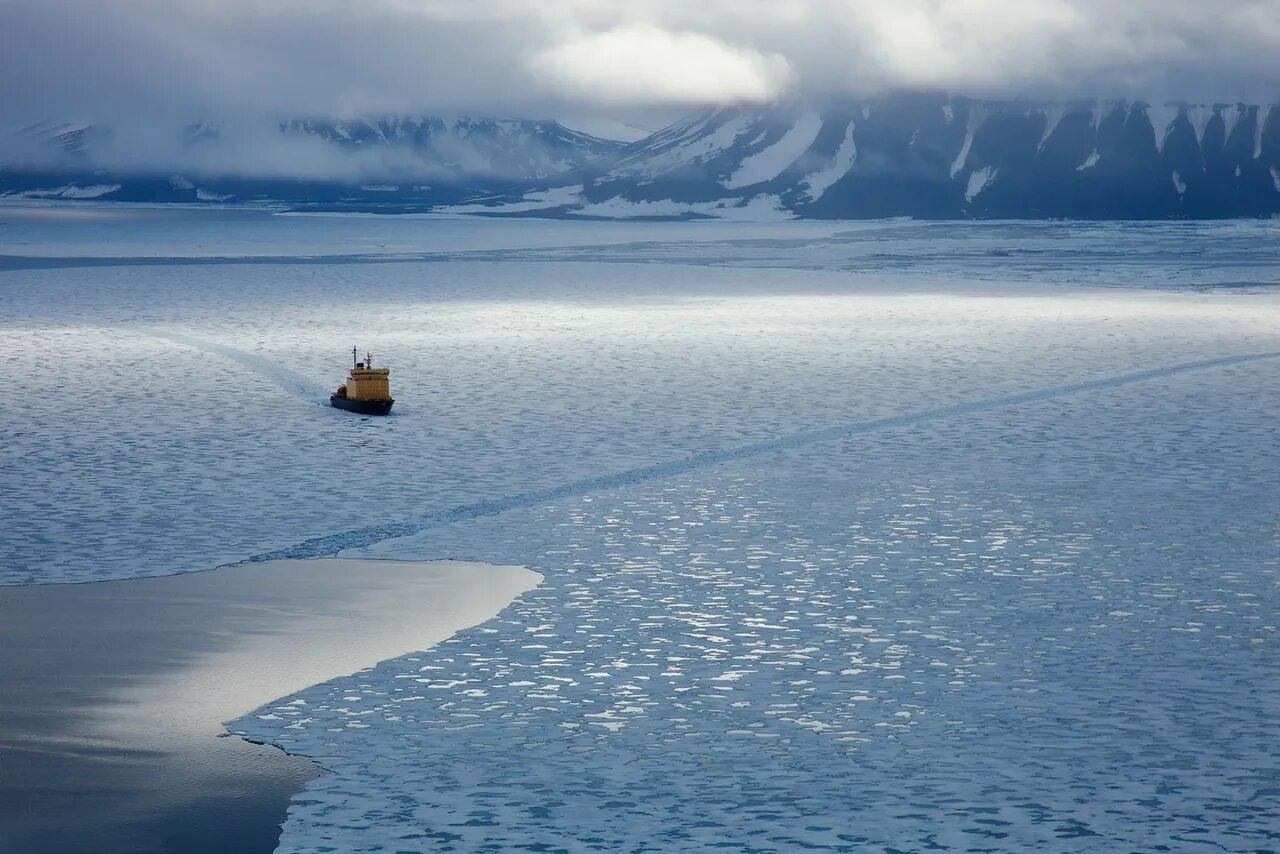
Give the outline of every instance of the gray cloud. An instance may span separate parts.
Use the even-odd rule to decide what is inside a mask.
[[[947,90],[973,95],[1041,98],[1114,97],[1208,101],[1280,101],[1280,7],[1275,0],[665,0],[165,0],[0,0],[0,126],[14,127],[46,119],[96,121],[132,129],[116,136],[121,155],[141,139],[174,139],[173,129],[197,120],[264,129],[281,117],[432,113],[538,117],[621,115],[652,125],[699,104],[853,93],[862,96],[903,88]],[[252,144],[288,166],[290,153]]]
[[[1210,98],[1276,97],[1280,81],[1280,7],[1272,0],[735,0],[605,2],[601,0],[366,0],[361,3],[303,0],[0,0],[0,95],[6,119],[109,118],[124,115],[202,118],[218,114],[344,115],[391,111],[456,110],[536,113],[585,105],[627,106],[769,99],[789,91],[869,93],[899,87],[926,87],[986,94],[1034,94]]]

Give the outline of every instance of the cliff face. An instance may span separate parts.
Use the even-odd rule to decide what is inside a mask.
[[[723,211],[752,206],[812,219],[908,216],[927,218],[1202,218],[1267,216],[1280,212],[1280,110],[1248,105],[1154,106],[1138,103],[1031,105],[902,95],[870,102],[807,110],[795,107],[717,109],[668,129],[560,179],[561,186],[580,185],[582,207]]]
[[[479,213],[551,216],[695,216],[841,218],[1046,218],[1139,219],[1262,217],[1280,214],[1280,109],[1257,105],[1163,106],[1123,102],[1036,105],[928,95],[897,95],[864,102],[713,108],[629,145],[600,140],[550,122],[482,119],[392,118],[358,122],[302,121],[282,123],[271,136],[347,169],[341,178],[252,177],[252,149],[242,149],[245,162],[220,158],[221,170],[121,173],[95,167],[93,151],[109,135],[95,128],[72,125],[43,128],[36,135],[62,159],[58,168],[0,170],[0,192],[41,197],[190,201],[266,200],[376,206],[393,211],[447,206]],[[194,125],[184,142],[194,156],[219,149],[218,130]]]

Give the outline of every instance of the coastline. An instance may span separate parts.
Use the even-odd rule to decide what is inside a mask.
[[[312,761],[232,735],[223,724],[308,687],[432,645],[462,629],[487,620],[541,580],[525,568],[454,561],[422,562],[326,558],[272,561],[155,578],[0,588],[0,639],[12,664],[0,673],[0,852],[273,851],[291,796],[321,771]]]

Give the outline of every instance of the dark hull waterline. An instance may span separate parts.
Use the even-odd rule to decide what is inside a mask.
[[[331,395],[330,402],[333,407],[366,415],[383,416],[388,415],[395,399],[379,400],[359,400]]]

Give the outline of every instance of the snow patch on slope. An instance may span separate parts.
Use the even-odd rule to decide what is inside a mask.
[[[965,195],[966,201],[971,202],[993,182],[998,174],[999,170],[990,166],[976,171],[969,176]]]
[[[1253,150],[1252,159],[1260,159],[1262,152],[1262,148],[1263,134],[1272,109],[1272,105],[1266,105],[1258,107]]]
[[[64,199],[81,200],[98,198],[121,189],[122,184],[98,184],[89,186],[67,185],[54,188],[31,190],[0,194],[8,198],[45,199]]]
[[[857,156],[857,147],[854,138],[856,123],[851,121],[847,126],[845,136],[839,148],[827,166],[822,169],[809,175],[801,183],[807,188],[805,194],[810,201],[816,201],[835,183],[848,173],[855,163]]]
[[[636,142],[653,134],[652,130],[628,122],[600,117],[560,119],[559,123],[568,129],[601,139],[625,142]]]
[[[1100,160],[1100,153],[1095,149],[1086,160],[1076,167],[1076,171],[1085,171],[1094,167]]]
[[[1148,106],[1146,113],[1152,126],[1157,151],[1162,153],[1174,124],[1182,110],[1177,104],[1164,104],[1157,106]]]
[[[609,173],[608,178],[634,177],[652,179],[684,166],[696,163],[732,146],[737,139],[753,127],[758,117],[751,115],[739,115],[723,123],[708,135],[702,133],[709,120],[698,123],[668,148],[643,149],[638,156],[645,158],[640,161],[633,160],[631,165],[626,165]]]
[[[951,167],[950,175],[953,179],[965,168],[977,128],[984,117],[977,109],[971,109],[966,128],[966,135],[961,148]]]
[[[814,113],[807,113],[799,118],[792,127],[774,144],[742,160],[737,170],[728,178],[721,182],[727,189],[736,189],[764,182],[776,177],[805,153],[814,142],[823,125],[821,115]]]
[[[576,216],[618,219],[653,217],[678,217],[699,216],[727,220],[759,222],[794,219],[795,215],[783,207],[780,199],[777,195],[761,194],[750,199],[732,198],[696,203],[677,202],[669,199],[637,202],[617,196],[603,202],[587,205],[572,212]]]
[[[1222,114],[1225,125],[1225,130],[1224,141],[1230,139],[1233,132],[1248,112],[1248,108],[1242,105],[1234,105],[1223,109]]]
[[[581,203],[582,184],[525,193],[519,201],[488,205],[480,202],[448,206],[440,209],[444,212],[466,214],[484,213],[497,214],[511,214],[552,209]]]
[[[1196,138],[1198,143],[1203,144],[1204,137],[1208,124],[1217,113],[1216,109],[1210,106],[1195,106],[1187,109],[1187,117],[1192,124],[1195,131]]]
[[[1066,107],[1055,105],[1046,112],[1046,122],[1044,130],[1037,146],[1037,152],[1041,151],[1052,134],[1068,111]]]

